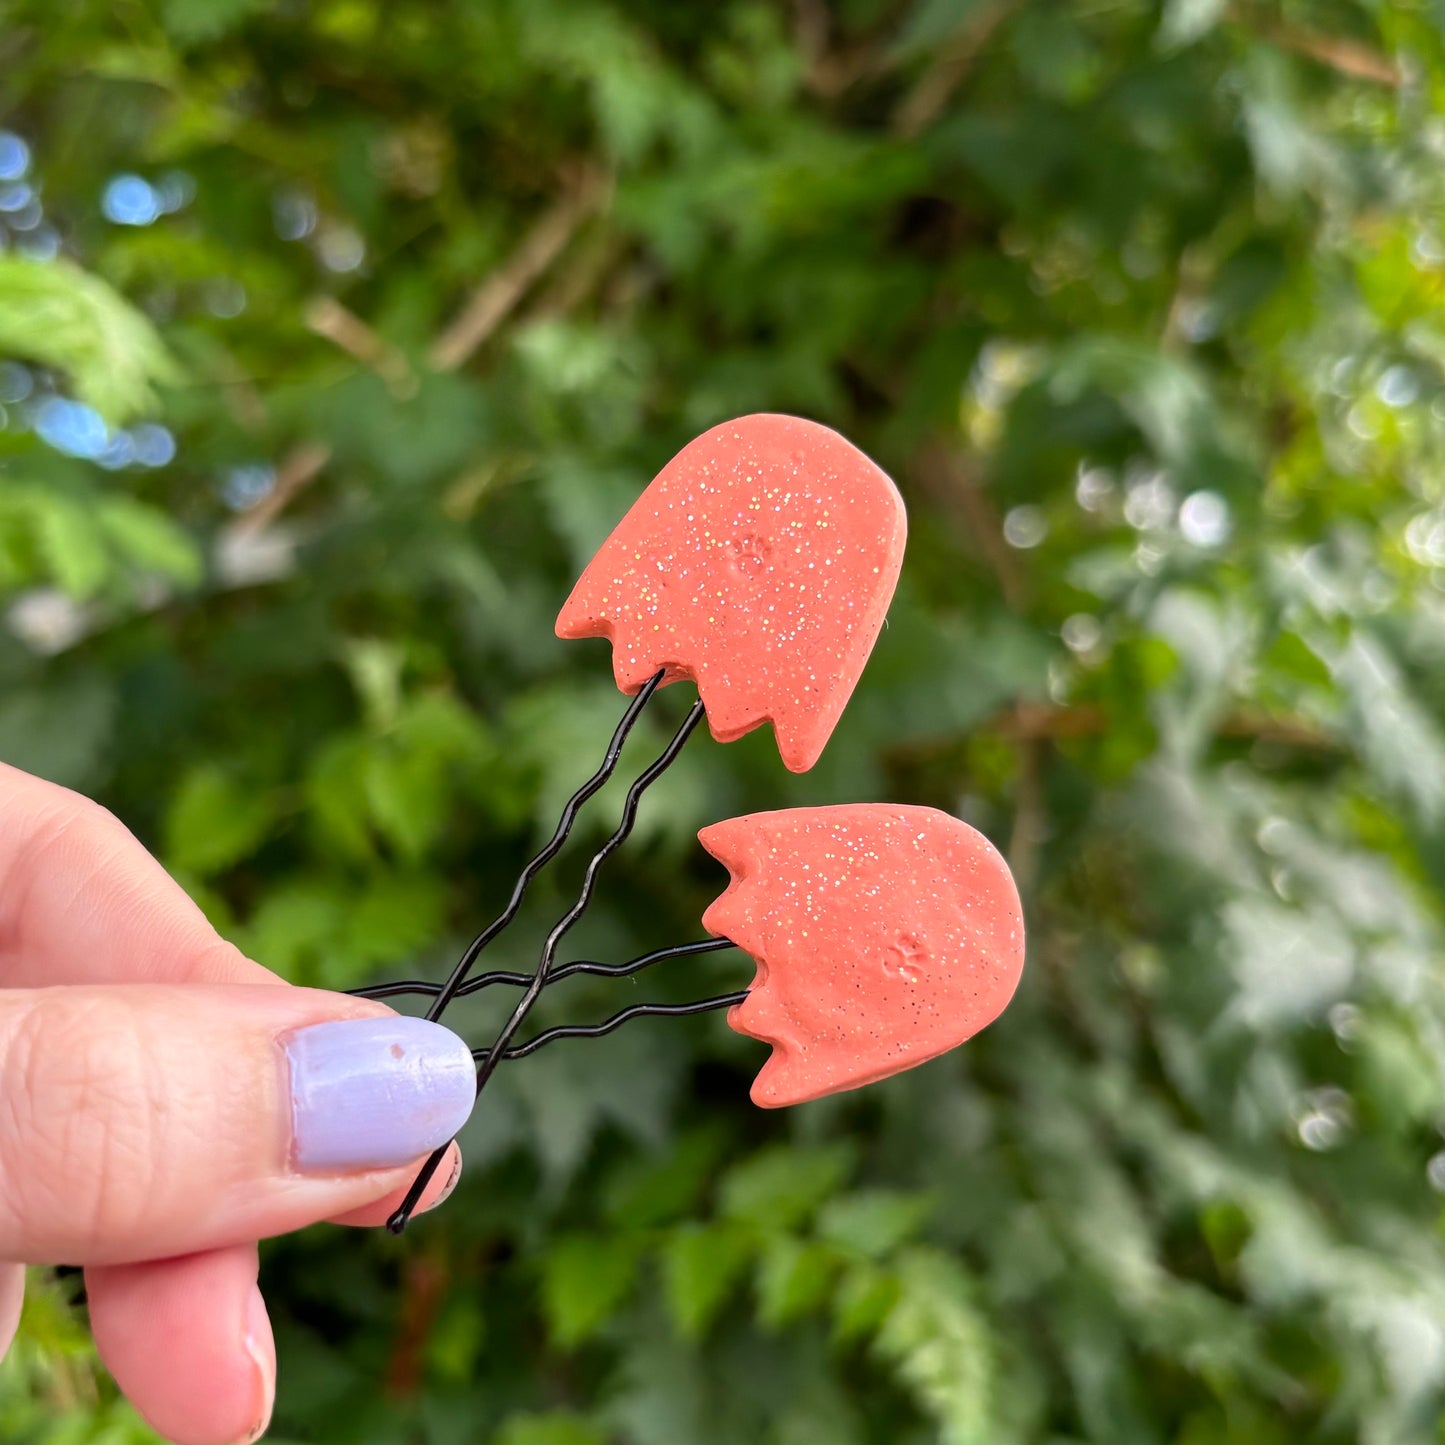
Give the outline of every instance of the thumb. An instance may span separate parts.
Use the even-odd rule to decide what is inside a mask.
[[[470,1113],[475,1094],[473,1063],[465,1042],[440,1025],[391,1013],[375,1004],[319,991],[260,985],[99,985],[0,991],[0,1260],[104,1265],[187,1253],[261,1238],[355,1210],[409,1182],[408,1167],[453,1136]]]

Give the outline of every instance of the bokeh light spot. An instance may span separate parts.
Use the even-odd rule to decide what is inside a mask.
[[[1222,497],[1212,491],[1200,490],[1189,495],[1180,508],[1179,523],[1181,533],[1188,542],[1199,547],[1212,547],[1220,545],[1227,539],[1230,529],[1230,517],[1228,505]]]
[[[323,266],[332,271],[342,273],[357,270],[365,260],[365,245],[360,233],[348,225],[333,225],[326,228],[320,235],[317,242],[317,251]]]
[[[94,458],[99,465],[109,470],[118,470],[132,463],[135,459],[135,446],[133,437],[124,430],[113,434],[106,447]]]
[[[1030,505],[1023,505],[1011,509],[1005,517],[1003,527],[1005,539],[1010,546],[1020,549],[1029,549],[1041,544],[1048,532],[1048,521],[1040,508]]]
[[[277,194],[273,201],[273,223],[276,233],[282,240],[297,241],[305,238],[315,229],[318,217],[317,207],[313,198],[303,191],[287,190]]]
[[[54,259],[60,248],[60,236],[51,226],[41,226],[17,241],[17,251],[33,260],[48,261]]]
[[[1076,654],[1089,652],[1099,645],[1102,637],[1102,628],[1097,618],[1090,614],[1076,613],[1067,618],[1061,629],[1061,636],[1067,647]]]
[[[1394,365],[1386,370],[1377,382],[1376,393],[1380,400],[1393,409],[1403,408],[1414,402],[1419,394],[1419,383],[1413,371],[1405,365]]]
[[[231,319],[241,314],[246,308],[248,297],[244,285],[234,278],[220,277],[211,282],[206,289],[206,308],[213,315],[222,319]]]
[[[161,199],[156,190],[143,178],[135,174],[125,173],[114,177],[108,182],[102,195],[101,208],[106,218],[116,224],[141,227],[152,224],[162,212]]]
[[[189,173],[175,169],[160,177],[155,188],[157,198],[161,211],[168,214],[181,210],[194,199],[196,192],[196,182]]]
[[[94,460],[102,454],[110,440],[106,425],[98,413],[86,404],[65,398],[52,396],[45,399],[36,410],[34,425],[36,433],[48,444],[65,455]]]
[[[250,463],[232,467],[221,480],[220,493],[225,504],[233,510],[244,511],[255,505],[271,492],[275,484],[275,472],[273,467],[266,463]]]
[[[144,423],[132,428],[131,435],[135,460],[144,466],[155,468],[166,466],[175,458],[176,444],[172,433],[164,426],[154,423]]]
[[[1095,513],[1103,511],[1114,494],[1114,478],[1105,468],[1081,465],[1077,475],[1075,494],[1079,506],[1087,511]]]
[[[30,151],[26,142],[12,131],[0,130],[0,181],[9,181],[17,179],[27,172],[30,161]]]
[[[15,403],[23,401],[30,396],[33,390],[33,378],[28,368],[20,363],[11,361],[0,361],[0,403]]]

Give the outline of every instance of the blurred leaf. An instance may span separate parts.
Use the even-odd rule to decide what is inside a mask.
[[[609,1323],[635,1287],[642,1245],[639,1236],[628,1234],[565,1235],[554,1240],[543,1262],[542,1298],[551,1335],[563,1349],[575,1348]]]
[[[608,1216],[619,1225],[642,1227],[671,1222],[693,1211],[711,1173],[727,1147],[728,1137],[722,1128],[713,1124],[675,1138],[669,1151],[662,1155],[640,1153],[628,1166],[615,1170],[606,1203]]]
[[[373,849],[369,827],[371,816],[362,779],[368,762],[370,743],[360,738],[342,735],[331,737],[313,761],[306,779],[307,805],[318,832],[328,845],[346,857],[364,860],[372,857]]]
[[[375,826],[404,857],[414,860],[421,858],[445,825],[449,795],[445,774],[437,758],[424,752],[400,753],[384,746],[369,750],[363,760],[361,783]]]
[[[1234,967],[1240,990],[1237,1007],[1252,1023],[1261,1024],[1310,1015],[1344,995],[1353,973],[1352,951],[1331,918],[1281,906],[1267,899],[1237,898],[1226,907],[1225,920],[1233,945]]]
[[[225,868],[252,853],[268,833],[276,815],[273,800],[216,765],[208,764],[193,769],[181,783],[166,815],[165,848],[167,860],[175,868],[205,876]]]
[[[836,1272],[836,1258],[830,1250],[814,1242],[800,1240],[780,1233],[771,1237],[764,1244],[757,1273],[758,1318],[763,1327],[775,1330],[818,1307],[826,1296]]]
[[[676,1329],[687,1337],[699,1337],[706,1332],[745,1269],[754,1249],[746,1234],[723,1225],[706,1226],[684,1225],[670,1232],[662,1248],[663,1285],[669,1312]]]
[[[193,541],[163,512],[122,497],[110,497],[97,508],[97,521],[122,556],[134,566],[149,570],[182,585],[193,586],[201,579],[201,556]]]
[[[86,672],[54,680],[47,688],[19,688],[0,695],[0,759],[23,770],[72,788],[93,788],[101,778],[104,759],[113,734],[116,711],[115,693],[103,674]]]
[[[441,880],[428,875],[389,874],[371,877],[359,891],[350,909],[343,941],[334,958],[323,961],[318,981],[324,986],[345,987],[359,983],[359,970],[408,964],[423,946],[433,942],[441,929],[446,912],[447,888]]]
[[[464,1385],[472,1378],[485,1343],[486,1328],[480,1301],[473,1297],[454,1294],[449,1300],[427,1342],[427,1363],[440,1379],[453,1384]]]
[[[245,953],[294,983],[306,984],[325,961],[333,959],[345,929],[347,902],[340,892],[314,880],[296,880],[270,890],[236,940]]]
[[[1161,43],[1171,46],[1191,43],[1210,30],[1223,18],[1226,8],[1226,0],[1167,0],[1160,29]]]
[[[874,1334],[898,1302],[902,1286],[897,1276],[871,1264],[860,1263],[849,1266],[840,1280],[834,1303],[834,1335],[839,1342],[846,1343]]]
[[[406,660],[404,650],[393,643],[373,638],[354,638],[347,640],[341,651],[342,659],[371,725],[379,731],[393,726],[401,707],[402,676]]]
[[[1422,818],[1433,827],[1445,816],[1445,743],[1436,718],[1428,718],[1419,704],[1406,693],[1398,669],[1375,639],[1362,632],[1355,635],[1336,664],[1336,675],[1346,694],[1352,731],[1385,784],[1410,801]]]
[[[63,497],[56,496],[47,499],[38,510],[37,519],[40,542],[54,576],[64,590],[73,598],[84,599],[95,593],[110,575],[111,566],[95,519],[78,503]]]
[[[877,1259],[889,1254],[917,1233],[933,1211],[934,1201],[929,1197],[870,1189],[841,1195],[825,1203],[819,1213],[816,1227],[819,1236],[849,1252],[866,1258]]]
[[[610,1437],[605,1427],[585,1415],[568,1411],[555,1410],[541,1413],[519,1412],[506,1417],[495,1438],[498,1445],[606,1445]]]
[[[827,1198],[836,1192],[854,1168],[854,1150],[845,1142],[828,1146],[809,1148],[778,1146],[760,1152],[730,1170],[722,1182],[720,1194],[722,1211],[727,1217],[769,1229],[791,1229],[805,1222]]]
[[[542,492],[555,526],[566,543],[575,568],[583,568],[636,499],[642,482],[651,479],[587,468],[581,461],[563,459],[549,466],[542,479]]]
[[[1439,1116],[1445,1097],[1437,1061],[1416,1030],[1401,1019],[1381,1016],[1362,1022],[1355,1045],[1359,1050],[1369,1096],[1374,1101],[1384,1127],[1398,1131],[1424,1126]]]
[[[326,427],[341,460],[377,474],[387,483],[403,487],[420,486],[444,480],[456,471],[486,437],[489,421],[484,393],[473,383],[457,375],[427,374],[414,394],[399,398],[376,376],[363,373],[337,389],[335,395],[327,399],[325,417]]]
[[[991,1404],[995,1367],[989,1342],[989,1330],[972,1303],[970,1286],[959,1265],[951,1257],[932,1251],[918,1251],[903,1262],[900,1272],[900,1293],[876,1339],[877,1352],[890,1361],[901,1383],[912,1392],[935,1420],[943,1438],[962,1445],[994,1439]]]
[[[177,371],[152,323],[105,283],[66,261],[36,262],[13,255],[0,255],[0,353],[35,361],[70,374],[78,397],[95,408],[108,422],[119,423],[155,404],[154,385],[177,380]]]
[[[214,41],[234,30],[249,18],[270,8],[269,0],[164,0],[162,7],[163,22],[169,35],[182,46]]]

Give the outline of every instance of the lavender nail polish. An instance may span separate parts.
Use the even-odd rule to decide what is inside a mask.
[[[395,1166],[424,1155],[452,1138],[468,1117],[475,1099],[475,1072],[470,1050],[462,1039],[442,1025],[415,1018],[396,1016],[327,1022],[297,1030],[281,1041],[289,1064],[293,1163],[302,1172],[338,1172]]]

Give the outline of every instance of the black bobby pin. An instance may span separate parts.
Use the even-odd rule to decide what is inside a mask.
[[[538,965],[523,995],[477,1069],[477,1094],[481,1093],[546,984],[560,940],[580,918],[589,905],[601,865],[621,845],[633,828],[642,794],[669,767],[705,714],[701,700],[697,701],[661,755],[629,786],[618,827],[589,861],[580,895],[570,910],[553,927],[543,946]],[[392,1233],[401,1233],[445,1154],[445,1145],[429,1157],[400,1206],[386,1222]],[[620,750],[619,736],[624,740],[630,726],[629,717],[635,718],[665,675],[660,669],[643,689],[620,725],[608,754]],[[575,818],[579,795],[573,795],[563,812]],[[435,1019],[444,1000],[440,994],[426,1016]],[[591,782],[583,787],[596,791]]]
[[[629,976],[657,963],[674,958],[722,951],[736,946],[727,938],[711,938],[655,950],[621,964],[607,964],[589,960],[577,961],[554,969],[549,976],[549,986],[575,975],[586,975],[617,978]],[[410,995],[433,996],[440,992],[442,985],[427,980],[406,980],[351,990],[356,996],[381,999]],[[533,974],[511,971],[493,971],[470,979],[457,990],[455,997],[465,997],[497,984],[525,986],[531,983]]]
[[[665,676],[665,668],[654,674],[634,697],[615,730],[602,763],[594,775],[567,800],[551,840],[522,870],[504,912],[469,944],[443,985],[406,980],[352,990],[361,997],[386,998],[408,994],[433,995],[425,1017],[435,1022],[454,999],[500,983],[525,989],[491,1047],[472,1051],[477,1064],[477,1093],[482,1091],[501,1060],[523,1058],[548,1043],[565,1038],[603,1037],[634,1017],[685,1016],[734,1005],[746,997],[746,990],[684,1004],[643,1004],[633,1006],[596,1025],[562,1025],[545,1031],[523,1044],[513,1044],[514,1037],[546,986],[580,973],[624,977],[665,959],[717,951],[735,946],[728,939],[712,939],[655,950],[617,966],[586,960],[558,967],[554,964],[560,942],[590,906],[601,865],[624,843],[634,827],[642,794],[670,767],[706,714],[701,699],[695,703],[661,754],[630,784],[617,827],[589,861],[578,898],[547,934],[535,972],[496,971],[468,980],[468,974],[483,950],[515,919],[532,879],[562,850],[582,805],[605,785],[617,767],[625,741]],[[401,1233],[445,1154],[445,1146],[429,1157],[386,1226],[394,1233]]]
[[[746,989],[706,999],[682,1004],[638,1004],[625,1009],[596,1025],[560,1025],[544,1031],[525,1043],[507,1048],[501,1057],[507,1060],[520,1059],[555,1041],[565,1039],[602,1037],[629,1021],[641,1017],[679,1017],[695,1015],[740,1004],[748,997]],[[473,1050],[473,1057],[481,1061],[489,1055],[487,1050]]]
[[[660,684],[666,670],[660,670],[643,685],[626,710],[611,739],[602,763],[594,774],[566,802],[553,836],[540,852],[531,859],[518,877],[508,904],[501,914],[468,945],[425,1016],[430,1021],[437,1021],[465,980],[480,953],[515,919],[531,882],[544,866],[553,859],[565,844],[582,804],[602,788],[615,771],[627,738]]]

